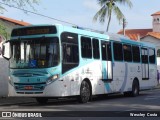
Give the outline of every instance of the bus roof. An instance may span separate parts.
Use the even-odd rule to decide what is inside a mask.
[[[16,28],[13,29],[29,28],[31,27],[46,26],[57,26],[55,27],[59,29],[58,31],[64,32],[62,31],[69,32],[80,34],[85,36],[92,37],[104,40],[112,40],[114,41],[127,43],[144,46],[154,47],[156,46],[150,43],[145,42],[141,42],[132,40],[127,37],[126,36],[113,33],[104,32],[100,31],[91,30],[83,28],[77,27],[64,26],[60,24],[51,25],[47,24],[42,24],[44,25],[36,25],[24,26]]]
[[[95,37],[97,37],[101,39],[107,39],[111,40],[116,41],[133,44],[145,47],[145,46],[155,48],[155,45],[147,42],[144,42],[132,40],[130,38],[123,35],[118,34],[114,33],[103,32],[105,33],[99,32],[99,33],[95,31],[92,31],[75,28],[64,26],[63,27],[64,32],[65,30],[68,31],[73,32],[73,31],[77,33],[90,36]]]
[[[102,39],[107,39],[108,41],[108,39],[116,41],[120,41],[120,43],[122,39],[128,39],[129,41],[129,38],[125,36],[113,33],[104,32],[100,31],[91,30],[87,29],[83,28],[85,29],[81,28],[77,28],[65,26],[60,26],[63,27],[63,31],[65,31],[77,33],[79,34],[88,36],[92,37],[96,37]]]

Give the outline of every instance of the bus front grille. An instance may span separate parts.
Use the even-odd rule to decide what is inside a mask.
[[[22,85],[22,83],[18,84],[19,83],[14,83],[14,86],[15,90],[20,91],[28,91],[26,92],[31,91],[43,91],[46,85],[46,83],[40,83],[36,84],[36,83],[31,84],[27,84],[23,83]]]
[[[17,92],[17,94],[43,94],[43,92]]]

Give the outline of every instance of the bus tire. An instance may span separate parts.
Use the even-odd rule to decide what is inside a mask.
[[[40,104],[46,104],[48,102],[48,98],[38,97],[37,99],[36,97],[36,101]]]
[[[137,80],[134,80],[133,84],[132,85],[132,90],[131,94],[134,98],[135,97],[139,95],[139,84]]]
[[[132,93],[130,92],[124,92],[124,96],[126,97],[130,97]]]
[[[80,96],[78,96],[78,101],[81,103],[86,103],[90,100],[91,96],[91,92],[89,83],[88,82],[84,80],[81,85],[80,90]]]

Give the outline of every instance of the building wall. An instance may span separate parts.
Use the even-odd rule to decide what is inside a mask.
[[[142,37],[140,41],[147,42],[154,44],[156,46],[156,50],[160,49],[160,39],[155,38],[150,36],[147,36],[143,38]],[[157,52],[156,51],[156,53],[157,53]]]
[[[7,21],[5,21],[1,19],[0,20],[0,25],[4,26],[6,30],[7,35],[8,34],[7,38],[5,37],[7,36],[4,36],[7,40],[8,39],[10,39],[10,35],[13,28],[21,26]]]
[[[153,20],[152,25],[153,23],[153,32],[160,32],[160,15],[155,15],[157,16],[153,16]]]

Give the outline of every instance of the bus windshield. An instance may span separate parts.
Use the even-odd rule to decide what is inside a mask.
[[[10,64],[10,68],[17,69],[22,68],[20,69],[35,68],[45,68],[57,66],[59,62],[59,42],[57,37],[45,37],[41,38],[33,38],[29,39],[13,40],[10,42],[11,48],[11,55]]]

